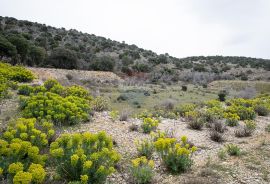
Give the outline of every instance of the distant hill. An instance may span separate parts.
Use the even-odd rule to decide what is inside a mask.
[[[200,56],[196,57],[178,58],[173,57],[168,54],[163,54],[159,55],[152,51],[140,48],[135,45],[130,45],[102,37],[91,34],[83,33],[74,29],[68,30],[64,28],[56,28],[42,24],[20,20],[13,18],[0,16],[0,58],[14,64],[18,63],[30,66],[37,66],[58,68],[106,71],[112,71],[122,76],[147,76],[146,79],[150,82],[176,82],[178,81],[195,82],[201,78],[200,83],[206,83],[218,79],[231,79],[238,78],[244,80],[268,80],[270,76],[260,76],[261,71],[270,71],[270,60],[244,57],[210,56],[206,57]],[[234,72],[235,67],[241,69]]]

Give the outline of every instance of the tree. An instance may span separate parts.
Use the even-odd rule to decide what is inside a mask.
[[[16,47],[9,42],[4,36],[0,34],[0,56],[5,56],[12,57],[16,55],[17,53]]]
[[[40,47],[35,47],[37,46],[32,45],[29,50],[29,59],[27,63],[29,66],[38,65],[43,63],[46,56],[46,52],[44,48]]]
[[[46,62],[46,64],[52,66],[56,68],[71,69],[75,69],[78,67],[76,53],[73,51],[67,49],[61,48],[57,48],[53,50],[51,55],[49,57]]]
[[[99,71],[113,71],[115,64],[115,63],[114,59],[108,56],[102,56],[104,57],[97,58],[90,66],[91,69]]]
[[[9,35],[7,38],[16,48],[18,53],[21,57],[21,61],[24,62],[26,59],[27,53],[28,55],[29,48],[29,44],[28,40],[27,40],[22,36],[19,34],[11,34],[13,35]]]

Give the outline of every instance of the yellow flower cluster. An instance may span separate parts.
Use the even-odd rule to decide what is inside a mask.
[[[36,164],[32,163],[28,169],[28,172],[31,173],[32,177],[32,181],[36,183],[41,183],[45,180],[46,174],[46,173],[42,165],[38,164]]]
[[[54,135],[53,124],[48,122],[45,122],[39,126],[37,122],[36,124],[36,119],[32,118],[33,119],[18,118],[14,124],[11,123],[8,127],[6,132],[4,132],[3,136],[6,140],[10,141],[15,138],[19,138],[24,141],[28,141],[32,143],[32,145],[39,146],[37,147],[42,147],[47,146],[48,142],[48,138],[50,138]]]
[[[132,161],[132,166],[135,167],[149,166],[150,168],[154,168],[154,162],[153,160],[149,160],[144,156],[137,158],[132,160],[131,163]]]
[[[80,176],[81,182],[83,184],[87,184],[88,180],[88,175],[82,175]]]
[[[120,155],[115,151],[113,149],[112,139],[107,136],[105,132],[100,132],[96,134],[85,132],[86,133],[63,134],[53,142],[50,146],[50,153],[53,158],[56,162],[54,163],[61,163],[55,166],[58,167],[59,175],[64,178],[68,176],[69,178],[73,178],[75,180],[80,180],[84,183],[98,180],[102,181],[105,180],[107,175],[111,174],[114,170],[113,166],[119,161]],[[81,176],[80,179],[76,177]]]
[[[159,120],[152,118],[145,118],[144,117],[143,122],[141,126],[144,133],[150,133],[152,131],[156,130],[157,126],[158,128]]]
[[[28,172],[19,171],[14,177],[13,179],[13,183],[16,184],[30,184],[32,180],[32,174]]]
[[[17,174],[19,171],[23,171],[24,167],[22,163],[20,162],[16,162],[18,163],[13,163],[9,165],[8,170],[9,173],[13,175]]]
[[[182,136],[184,137],[181,137],[181,142],[174,138],[160,138],[156,141],[154,143],[155,147],[157,151],[161,157],[164,163],[168,168],[174,172],[181,172],[187,170],[192,165],[191,155],[198,149],[194,146],[191,147],[188,143],[188,140],[186,136]]]

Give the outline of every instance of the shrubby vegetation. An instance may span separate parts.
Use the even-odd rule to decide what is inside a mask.
[[[144,133],[150,133],[151,131],[155,131],[158,126],[159,122],[159,120],[151,118],[144,118],[143,120],[143,124],[142,122],[141,127]]]
[[[60,85],[57,81],[53,80],[47,80],[43,86],[31,87],[24,86],[19,89],[19,94],[29,95],[27,96],[22,96],[20,100],[21,107],[23,116],[29,118],[34,117],[41,121],[45,120],[53,122],[56,125],[72,125],[77,124],[80,122],[86,121],[89,119],[90,107],[89,103],[92,98],[87,90],[81,87],[77,86],[72,86],[66,88]]]
[[[105,132],[101,132],[96,134],[92,134],[87,132],[82,134],[77,133],[75,134],[63,134],[53,142],[50,146],[50,153],[57,168],[57,172],[64,180],[71,181],[80,181],[83,183],[103,183],[108,175],[109,175],[115,171],[114,166],[119,160],[120,156],[117,152],[113,150],[113,143],[111,138],[107,136]]]
[[[152,160],[147,160],[147,158],[143,156],[132,160],[131,171],[131,173],[135,182],[135,183],[142,184],[150,183],[154,175],[153,169],[154,167],[154,161]]]
[[[154,143],[156,149],[166,167],[172,172],[175,173],[179,173],[187,171],[191,166],[193,162],[192,161],[191,157],[194,152],[195,152],[197,148],[193,146],[192,148],[187,142],[187,137],[183,136],[180,143],[174,138],[158,138]]]
[[[44,167],[47,159],[47,155],[41,153],[48,144],[49,139],[54,135],[54,131],[52,128],[52,124],[48,122],[44,122],[38,125],[35,119],[27,119],[21,118],[16,121],[8,126],[6,130],[0,138],[0,168],[4,177],[8,179],[8,181],[15,183],[22,183],[20,182],[29,183],[31,182],[36,183],[41,183],[44,181],[46,174]]]
[[[34,75],[28,70],[20,66],[11,66],[11,65],[6,63],[0,62],[0,99],[4,98],[6,97],[8,93],[8,90],[10,87],[13,88],[15,84],[16,86],[16,82],[29,82],[33,80],[34,79]]]
[[[27,21],[22,21],[7,17],[0,17],[1,21],[0,48],[0,56],[5,58],[13,64],[21,63],[30,66],[42,66],[58,68],[93,70],[112,71],[130,76],[144,76],[140,73],[150,73],[147,81],[155,83],[162,82],[170,83],[180,81],[189,82],[204,85],[214,80],[225,79],[233,79],[237,78],[243,80],[248,80],[253,73],[247,72],[232,75],[230,72],[231,68],[239,67],[246,68],[250,67],[255,69],[259,68],[270,70],[269,60],[263,59],[243,57],[204,56],[181,58],[181,59],[173,57],[168,54],[157,54],[149,50],[145,50],[136,46],[118,42],[91,34],[83,33],[73,29],[67,31],[63,28],[59,29],[53,27]],[[187,90],[186,85],[183,90]],[[184,68],[187,72],[183,73]]]

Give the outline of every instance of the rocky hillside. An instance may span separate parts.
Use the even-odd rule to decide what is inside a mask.
[[[107,71],[112,71],[123,76],[142,76],[150,82],[174,82],[181,81],[199,83],[207,83],[214,80],[225,79],[258,80],[268,80],[268,76],[258,76],[254,78],[254,74],[270,70],[270,60],[241,57],[231,57],[215,56],[205,57],[201,56],[197,57],[191,57],[179,59],[166,54],[159,55],[151,51],[140,48],[135,45],[129,45],[123,42],[119,42],[92,34],[83,33],[74,29],[68,30],[64,28],[57,28],[37,23],[20,20],[13,18],[0,16],[0,57],[14,64],[21,63],[30,66],[38,66],[71,69],[77,69]],[[238,68],[237,72],[232,70]]]

